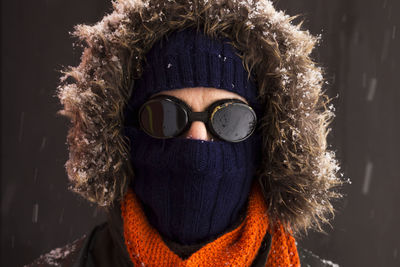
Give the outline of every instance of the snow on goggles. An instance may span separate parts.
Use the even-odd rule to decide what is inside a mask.
[[[212,135],[228,142],[239,142],[245,140],[254,132],[257,122],[256,113],[251,107],[242,101],[237,99],[225,99],[219,100],[213,103],[203,112],[193,112],[189,106],[183,101],[175,97],[167,95],[158,95],[146,102],[140,107],[138,117],[141,129],[150,136],[162,139],[171,138],[179,136],[189,129],[192,121],[202,121]]]

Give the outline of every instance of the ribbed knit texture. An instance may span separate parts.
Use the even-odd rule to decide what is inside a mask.
[[[236,54],[240,52],[232,46],[227,38],[221,39],[212,39],[201,32],[197,32],[195,28],[187,28],[187,29],[176,31],[156,42],[146,55],[146,61],[142,75],[139,80],[134,81],[134,89],[133,96],[130,100],[126,118],[129,119],[130,115],[138,110],[140,106],[152,95],[161,91],[193,87],[211,87],[225,90],[236,93],[246,99],[260,117],[261,116],[260,109],[257,99],[258,92],[253,75],[249,79],[249,74],[244,68],[241,58]]]
[[[168,248],[157,231],[149,224],[141,206],[140,201],[134,193],[130,188],[121,204],[121,208],[123,221],[125,243],[129,254],[134,266],[185,266],[189,267],[210,266],[251,266],[261,244],[262,240],[268,229],[267,207],[258,184],[254,182],[249,199],[246,217],[239,227],[221,236],[215,240],[207,244],[184,261]],[[300,266],[299,259],[294,238],[288,234],[284,232],[281,226],[272,235],[271,247],[266,266],[277,267]]]
[[[222,141],[209,142],[182,138],[175,138],[164,140],[155,139],[134,128],[126,128],[126,134],[132,138],[131,159],[135,174],[132,187],[144,206],[144,210],[149,221],[162,235],[178,243],[187,245],[199,243],[213,238],[221,233],[231,225],[237,221],[240,211],[244,207],[250,191],[252,181],[260,158],[260,137],[255,134],[245,141],[238,143],[230,143]]]
[[[279,266],[283,267],[300,266],[300,262],[294,237],[288,233],[285,232],[282,225],[280,223],[278,228],[271,234],[272,236],[270,251],[267,260],[266,266],[270,266],[272,267]]]

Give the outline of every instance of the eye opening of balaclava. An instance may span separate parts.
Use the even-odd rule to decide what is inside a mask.
[[[228,39],[220,40],[213,39],[191,28],[171,33],[167,39],[157,42],[146,55],[147,62],[141,78],[135,81],[135,86],[125,114],[125,134],[131,141],[131,162],[135,174],[131,186],[143,205],[145,213],[151,225],[157,229],[162,236],[181,244],[190,245],[213,239],[238,220],[240,211],[245,207],[256,170],[261,158],[261,135],[257,132],[243,142],[233,143],[222,141],[210,142],[183,138],[159,139],[152,138],[137,128],[130,126],[135,117],[140,106],[152,95],[161,91],[192,87],[211,87],[230,91],[243,96],[260,116],[260,109],[257,100],[257,88],[254,81],[247,79],[248,75],[236,50],[228,43]]]

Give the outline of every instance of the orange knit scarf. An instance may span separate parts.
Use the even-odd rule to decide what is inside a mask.
[[[124,229],[124,235],[126,247],[134,266],[183,266],[187,267],[210,266],[250,266],[256,256],[264,236],[268,229],[272,237],[270,251],[268,255],[266,266],[300,266],[295,240],[292,236],[284,231],[282,224],[273,234],[268,227],[268,219],[266,215],[267,208],[260,189],[257,182],[254,184],[250,196],[246,217],[240,225],[232,231],[225,234],[204,246],[185,260],[182,259],[168,248],[155,228],[149,224],[138,199],[130,188],[121,204]]]

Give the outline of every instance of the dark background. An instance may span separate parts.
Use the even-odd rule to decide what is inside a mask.
[[[330,227],[325,227],[327,235],[310,232],[308,236],[299,241],[300,245],[323,258],[343,266],[400,266],[400,215],[398,211],[400,182],[400,143],[398,139],[400,132],[400,92],[398,86],[400,46],[400,1],[396,0],[281,0],[275,4],[280,9],[287,10],[288,14],[302,14],[306,27],[315,35],[322,34],[323,41],[313,54],[325,69],[330,84],[326,87],[329,96],[335,97],[336,115],[328,140],[340,161],[344,175],[353,182],[345,187],[346,199],[336,205],[338,212]],[[68,65],[77,65],[82,51],[72,46],[73,39],[68,34],[76,23],[94,23],[111,10],[111,1],[83,0],[10,0],[1,2],[1,255],[0,266],[21,266],[28,263],[41,254],[72,241],[86,233],[96,224],[103,220],[103,215],[97,209],[67,190],[67,177],[63,166],[68,156],[66,141],[68,121],[55,114],[60,105],[54,95],[60,75],[57,71]]]

